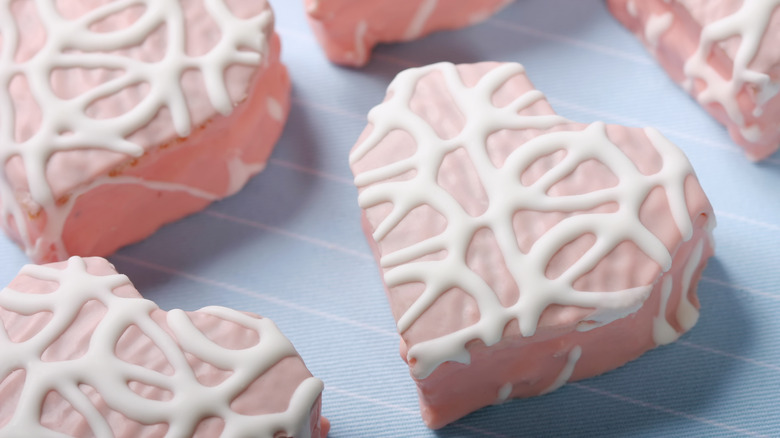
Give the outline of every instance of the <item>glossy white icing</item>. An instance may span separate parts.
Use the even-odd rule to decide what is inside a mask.
[[[466,344],[479,338],[489,347],[499,341],[508,322],[518,320],[522,336],[533,336],[542,313],[552,303],[593,309],[585,329],[598,327],[637,311],[651,292],[652,284],[614,292],[578,291],[572,285],[623,241],[631,241],[666,271],[671,267],[672,256],[661,241],[640,222],[639,211],[645,198],[655,186],[664,188],[678,230],[686,241],[691,238],[693,230],[684,195],[684,181],[693,172],[684,154],[654,129],[644,130],[663,160],[663,167],[654,175],[643,175],[634,164],[606,135],[604,123],[595,123],[580,131],[557,131],[537,136],[512,152],[500,169],[493,166],[485,147],[488,135],[501,129],[545,129],[568,122],[558,115],[526,116],[517,113],[543,99],[543,93],[532,89],[501,109],[492,105],[491,96],[511,77],[525,73],[520,64],[502,64],[484,75],[474,87],[465,86],[453,64],[443,63],[402,71],[388,87],[388,99],[368,113],[373,130],[353,151],[349,159],[353,164],[367,155],[390,132],[401,128],[414,138],[418,147],[411,157],[355,175],[355,183],[360,190],[358,201],[363,210],[389,202],[393,210],[376,226],[372,236],[378,243],[413,209],[426,204],[444,216],[448,222],[444,233],[383,256],[380,261],[388,288],[411,283],[424,283],[424,292],[398,320],[398,331],[405,332],[446,291],[456,286],[474,298],[479,309],[479,322],[459,331],[413,345],[407,353],[414,377],[424,379],[444,361],[470,362]],[[467,121],[461,132],[451,139],[441,139],[430,125],[408,107],[419,79],[436,70],[442,74],[451,97]],[[473,235],[483,227],[493,231],[509,271],[522,292],[516,304],[505,308],[488,285],[466,265],[466,254]],[[449,193],[437,184],[438,169],[445,155],[462,147],[469,156],[490,203],[483,215],[471,216]],[[527,254],[518,249],[511,216],[518,210],[571,212],[591,209],[612,201],[621,207],[615,213],[578,215],[563,220],[538,239]],[[548,196],[547,190],[583,162],[594,158],[609,168],[621,181],[617,186],[580,195]],[[561,247],[587,232],[598,239],[591,249],[560,276],[552,280],[545,275],[546,266]],[[518,179],[523,170],[539,158],[562,149],[566,152],[565,159],[530,186],[523,186]],[[415,259],[445,250],[447,256],[435,261]],[[413,170],[416,176],[402,181],[384,181]]]
[[[628,0],[626,4],[627,11],[631,17],[637,17],[638,13],[636,6],[635,0]]]
[[[413,39],[419,37],[422,33],[426,23],[437,6],[438,0],[424,0],[419,7],[404,35],[404,39]]]
[[[683,287],[680,302],[676,314],[677,319],[681,327],[685,331],[689,330],[697,323],[699,316],[699,311],[689,299],[689,293],[695,286],[694,274],[703,256],[704,241],[699,241],[691,254],[683,272],[682,279],[682,283]]]
[[[366,43],[364,39],[366,34],[368,30],[368,24],[365,20],[361,20],[357,25],[355,29],[355,51],[354,55],[355,59],[364,59],[367,53],[368,49]]]
[[[549,393],[558,389],[568,382],[574,371],[576,365],[582,354],[582,348],[579,346],[574,346],[567,356],[567,360],[563,368],[552,384],[543,390],[540,394],[541,395]]]
[[[698,320],[699,311],[690,301],[688,296],[691,289],[695,287],[694,274],[702,259],[704,247],[704,240],[699,240],[692,251],[682,272],[681,279],[681,293],[676,313],[677,321],[684,332],[692,328]],[[661,301],[658,315],[654,318],[653,335],[654,342],[659,345],[664,345],[675,341],[682,333],[677,331],[667,320],[666,312],[675,279],[668,277],[663,282]]]
[[[0,292],[0,307],[25,315],[46,311],[52,311],[51,321],[28,341],[13,343],[0,322],[0,377],[19,369],[25,370],[28,376],[12,418],[0,432],[0,438],[62,436],[41,425],[41,407],[49,391],[57,391],[82,415],[95,436],[114,436],[108,424],[78,385],[88,385],[95,389],[112,409],[142,424],[168,423],[167,437],[191,436],[201,419],[215,416],[224,420],[223,436],[245,436],[274,437],[278,431],[297,438],[310,438],[309,414],[323,388],[322,382],[312,377],[303,381],[295,391],[286,411],[268,415],[241,415],[230,408],[231,401],[261,375],[285,357],[297,355],[296,351],[272,321],[222,307],[207,307],[199,311],[239,325],[259,334],[259,343],[244,349],[227,349],[213,342],[196,327],[185,312],[178,310],[168,312],[166,322],[172,334],[159,326],[149,315],[158,307],[149,300],[116,296],[112,290],[130,283],[127,277],[119,274],[98,276],[88,273],[84,259],[73,256],[62,270],[47,266],[27,265],[20,272],[33,278],[59,283],[56,291],[44,294],[21,293],[7,288]],[[84,304],[91,301],[101,302],[108,310],[91,335],[89,347],[84,356],[66,361],[42,361],[43,352],[72,324]],[[134,325],[153,341],[173,368],[173,373],[165,374],[123,361],[115,354],[115,346],[126,329]],[[223,370],[233,371],[229,378],[214,386],[206,386],[200,383],[185,356],[185,351]],[[130,380],[165,389],[174,395],[169,401],[148,400],[129,388]]]
[[[757,54],[773,13],[780,4],[780,0],[744,0],[742,6],[734,13],[703,27],[698,48],[686,62],[684,68],[687,80],[682,86],[691,91],[696,80],[703,80],[704,87],[696,97],[701,104],[717,103],[722,106],[731,120],[740,127],[743,137],[749,141],[758,141],[761,136],[760,128],[755,125],[747,125],[738,103],[737,96],[745,86],[752,89],[751,94],[755,94],[756,108],[753,113],[761,114],[763,105],[780,92],[780,83],[773,81],[768,74],[752,70],[749,66]],[[708,60],[715,46],[735,37],[739,39],[739,47],[733,61],[733,66],[730,78],[723,77],[713,67]]]
[[[236,193],[244,187],[244,186],[251,177],[265,169],[265,163],[252,163],[248,164],[236,156],[234,157],[227,163],[230,176],[229,186],[226,191],[226,195],[231,195]]]
[[[267,108],[270,116],[275,120],[279,122],[284,122],[285,114],[284,110],[279,101],[269,96],[266,101]]]
[[[258,65],[268,54],[267,30],[272,27],[273,19],[270,9],[248,20],[235,17],[223,0],[204,0],[205,7],[221,30],[221,41],[208,52],[197,56],[187,54],[182,2],[175,0],[118,0],[98,7],[78,18],[70,20],[62,16],[53,2],[36,2],[37,12],[45,25],[47,37],[41,49],[29,60],[17,61],[14,56],[25,28],[16,23],[8,1],[0,3],[0,30],[3,35],[0,56],[0,118],[0,164],[15,156],[21,156],[32,201],[41,207],[47,218],[43,238],[33,241],[26,224],[27,214],[14,199],[15,193],[9,185],[5,167],[0,165],[0,177],[7,181],[0,185],[0,201],[3,221],[18,231],[30,256],[35,258],[54,247],[60,259],[66,256],[60,235],[70,210],[58,207],[46,175],[47,162],[55,152],[82,149],[101,149],[137,157],[145,153],[141,146],[128,140],[128,136],[149,123],[161,108],[168,108],[178,136],[187,136],[192,129],[189,111],[181,82],[182,73],[195,69],[203,76],[210,103],[223,116],[232,112],[233,105],[226,82],[226,69],[232,65]],[[63,68],[102,69],[122,70],[123,74],[71,99],[61,98],[53,91],[50,78],[54,70]],[[43,113],[39,131],[25,141],[17,141],[14,133],[15,117],[13,102],[8,91],[12,80],[20,75],[26,78],[34,97]],[[148,93],[136,107],[117,117],[96,120],[88,116],[86,110],[92,103],[140,83],[148,84]],[[167,53],[160,61],[150,62],[107,53],[144,43],[149,33],[163,25],[168,39]],[[115,32],[101,33],[91,30],[92,25],[132,7],[145,7],[142,16],[130,26]],[[134,182],[151,187],[155,183],[139,180]]]
[[[671,12],[667,12],[660,15],[652,15],[647,21],[645,29],[645,37],[648,43],[653,47],[657,47],[661,35],[667,31],[673,22],[674,17]]]
[[[673,289],[673,277],[666,277],[663,281],[661,292],[661,300],[658,315],[654,318],[653,327],[653,340],[658,345],[665,345],[674,341],[679,337],[679,333],[671,326],[666,317],[666,312],[671,293]]]
[[[498,404],[502,403],[507,400],[510,395],[513,388],[513,384],[511,383],[506,383],[500,387],[497,396],[496,404]]]

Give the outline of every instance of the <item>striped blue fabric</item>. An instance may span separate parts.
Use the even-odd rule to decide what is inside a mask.
[[[141,292],[165,308],[195,309],[209,305],[222,305],[258,313],[272,318],[295,344],[313,373],[325,381],[324,414],[333,422],[331,437],[511,437],[618,436],[673,437],[780,436],[780,254],[780,155],[756,165],[747,161],[722,128],[672,82],[634,38],[611,17],[601,0],[520,0],[483,24],[459,31],[439,33],[414,43],[380,47],[368,67],[357,71],[328,64],[305,22],[303,0],[272,0],[283,45],[283,57],[294,81],[293,104],[287,128],[266,170],[237,195],[163,229],[142,243],[123,249],[110,260],[132,279]],[[403,68],[440,61],[473,62],[488,60],[524,63],[531,78],[560,114],[575,120],[657,127],[688,154],[718,214],[717,253],[707,268],[699,288],[703,310],[698,325],[676,343],[656,349],[624,367],[595,378],[571,384],[551,394],[483,409],[437,432],[426,430],[418,414],[416,389],[398,352],[398,338],[377,270],[361,230],[356,197],[346,156],[363,128],[367,111],[382,100],[387,83]],[[3,238],[0,242],[0,280],[6,284],[27,260],[11,242]]]

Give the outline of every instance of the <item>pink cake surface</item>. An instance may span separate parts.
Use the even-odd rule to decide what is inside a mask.
[[[700,274],[713,250],[714,213],[685,155],[656,130],[571,122],[555,114],[541,92],[535,90],[518,63],[456,65],[441,63],[401,72],[389,86],[386,101],[369,111],[369,123],[350,155],[366,234],[379,264],[389,302],[401,336],[401,354],[418,386],[422,417],[427,426],[437,429],[481,407],[513,398],[545,394],[570,381],[590,377],[623,365],[651,348],[672,342],[697,322],[699,304],[695,291]]]
[[[383,43],[408,41],[419,38],[436,31],[462,28],[480,22],[513,1],[511,0],[407,0],[403,1],[385,0],[305,0],[310,23],[328,58],[335,63],[351,66],[362,66],[369,62],[371,51],[376,44]]]
[[[655,56],[674,81],[690,93],[710,114],[727,127],[732,139],[743,147],[748,157],[753,160],[761,160],[774,153],[780,145],[780,1],[776,0],[607,0],[609,8],[618,20],[634,33]]]
[[[269,319],[221,307],[209,307],[193,312],[160,310],[153,302],[143,299],[125,275],[119,275],[106,259],[72,257],[68,261],[44,265],[27,265],[0,295],[0,428],[0,437],[186,437],[223,437],[318,438],[327,436],[329,424],[320,414],[322,382],[311,375],[291,343]]]
[[[108,255],[124,245],[144,239],[162,225],[206,207],[211,202],[237,192],[251,176],[262,170],[283,127],[289,107],[290,78],[279,60],[280,43],[273,27],[273,14],[267,1],[215,0],[142,0],[130,2],[94,0],[39,2],[24,0],[4,5],[0,54],[0,79],[7,92],[0,93],[0,154],[5,165],[0,167],[0,199],[3,229],[37,262],[64,260],[70,255]]]

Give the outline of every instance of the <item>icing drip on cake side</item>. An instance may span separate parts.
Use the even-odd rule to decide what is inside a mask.
[[[0,320],[0,348],[3,353],[0,363],[0,376],[4,378],[15,370],[26,370],[27,376],[18,404],[10,421],[0,431],[0,437],[52,437],[61,435],[41,425],[41,407],[49,391],[57,391],[80,413],[95,436],[114,436],[109,424],[79,387],[87,384],[95,389],[109,407],[130,419],[146,425],[164,423],[168,425],[166,437],[191,436],[201,419],[219,416],[224,422],[223,436],[273,436],[280,431],[297,438],[310,438],[309,414],[323,388],[322,382],[312,377],[302,380],[284,412],[261,415],[242,415],[231,409],[232,400],[269,369],[285,357],[296,356],[296,351],[271,320],[220,307],[207,307],[197,311],[238,325],[259,334],[259,343],[242,349],[229,349],[215,343],[199,330],[185,312],[178,310],[168,312],[166,321],[170,334],[153,320],[150,313],[158,309],[152,301],[118,296],[111,291],[131,283],[125,275],[90,275],[83,259],[72,257],[64,269],[31,265],[25,266],[21,273],[40,280],[57,282],[58,286],[54,292],[42,294],[21,293],[7,288],[0,292],[0,307],[26,316],[50,310],[53,317],[42,330],[24,342],[11,342],[8,333]],[[108,310],[91,335],[88,350],[79,358],[62,361],[44,361],[42,357],[49,346],[73,324],[84,305],[96,300]],[[116,356],[115,348],[122,334],[133,325],[154,343],[173,368],[173,373],[166,374],[124,361]],[[233,374],[221,383],[211,386],[201,385],[187,360],[185,352]],[[169,401],[149,400],[134,392],[128,384],[132,381],[165,389],[174,395]]]
[[[645,38],[650,45],[654,48],[657,48],[660,38],[669,28],[673,22],[674,17],[671,12],[667,12],[661,15],[653,15],[648,20],[645,29]]]
[[[419,37],[423,31],[426,23],[437,6],[438,0],[423,0],[407,29],[403,37],[405,39],[413,39]]]
[[[760,115],[765,104],[780,92],[780,84],[771,80],[770,75],[749,69],[750,65],[757,54],[773,14],[780,4],[780,0],[744,0],[741,8],[734,13],[703,27],[698,48],[686,62],[684,68],[687,79],[683,86],[689,90],[693,90],[696,79],[704,82],[704,88],[698,91],[697,100],[703,104],[717,103],[721,105],[730,119],[739,127],[743,137],[749,141],[758,141],[762,134],[758,125],[748,125],[740,110],[737,97],[746,85],[755,97],[755,115]],[[740,37],[739,47],[734,57],[731,78],[725,78],[718,73],[709,62],[709,58],[715,46],[733,37]]]
[[[582,348],[579,346],[575,346],[568,354],[566,363],[560,373],[552,384],[539,393],[542,395],[547,394],[560,388],[568,382],[574,371],[576,365],[582,354]]]
[[[181,1],[173,0],[119,0],[98,7],[73,20],[63,18],[53,2],[35,2],[36,12],[45,25],[46,41],[37,53],[28,60],[20,61],[14,59],[23,33],[11,10],[12,1],[0,1],[0,30],[3,36],[0,54],[0,84],[6,92],[0,93],[0,162],[5,163],[17,155],[22,161],[32,202],[41,208],[47,217],[42,236],[34,241],[26,224],[28,212],[16,200],[4,166],[0,166],[0,175],[5,181],[0,186],[0,198],[4,226],[17,230],[29,256],[37,258],[53,249],[59,259],[67,255],[60,235],[70,210],[60,207],[46,176],[47,163],[55,152],[85,149],[105,150],[137,157],[145,153],[141,146],[128,140],[129,136],[148,124],[162,108],[169,110],[176,133],[182,137],[188,136],[193,128],[181,78],[186,71],[197,71],[202,75],[210,103],[219,114],[228,115],[234,108],[226,81],[226,68],[235,65],[256,66],[264,62],[269,51],[267,33],[274,23],[270,8],[247,20],[236,17],[222,0],[204,0],[204,6],[219,28],[221,39],[211,50],[200,55],[187,54],[184,18]],[[13,79],[24,76],[41,111],[42,118],[38,132],[22,142],[16,140],[14,105],[9,92]],[[105,69],[121,71],[119,75],[73,98],[63,99],[55,93],[51,84],[51,74],[58,69]],[[87,108],[95,102],[140,84],[148,84],[148,93],[134,108],[116,117],[98,120],[87,115]],[[168,43],[162,60],[150,62],[110,53],[143,44],[152,31],[164,27]],[[91,26],[138,5],[144,8],[143,14],[127,28],[107,33],[95,32]],[[154,184],[140,180],[136,183],[153,188]]]
[[[560,131],[541,134],[514,150],[500,169],[494,166],[485,147],[488,135],[502,129],[519,130],[529,128],[543,130],[569,122],[556,115],[526,116],[517,113],[545,98],[538,90],[528,91],[500,109],[490,101],[495,91],[514,76],[525,73],[520,64],[503,64],[486,73],[473,87],[465,86],[453,64],[438,64],[401,72],[388,88],[388,99],[368,113],[373,129],[349,156],[352,164],[362,159],[394,129],[408,132],[419,146],[413,156],[355,175],[359,204],[364,210],[385,203],[393,204],[390,213],[374,227],[373,238],[380,243],[413,209],[426,204],[446,218],[446,229],[440,234],[383,256],[380,261],[388,289],[411,283],[424,283],[424,292],[398,320],[398,329],[402,334],[444,293],[455,286],[474,298],[479,310],[479,320],[466,328],[410,346],[408,357],[414,377],[424,379],[445,361],[470,362],[467,343],[479,339],[489,347],[500,341],[507,323],[517,319],[522,336],[534,336],[542,311],[554,304],[594,309],[587,319],[588,330],[637,312],[651,292],[652,284],[612,292],[576,291],[572,283],[590,271],[621,242],[632,242],[665,271],[671,268],[672,256],[662,242],[639,219],[639,210],[652,189],[662,187],[668,199],[671,213],[682,239],[691,239],[693,230],[684,195],[684,181],[693,172],[684,154],[654,129],[644,131],[664,162],[658,172],[647,176],[607,137],[604,123],[595,123],[580,131]],[[441,72],[452,99],[467,121],[460,134],[443,140],[429,124],[408,107],[420,79],[434,71]],[[505,307],[487,283],[466,265],[466,255],[473,236],[484,227],[493,232],[505,262],[521,293],[515,304]],[[447,191],[437,184],[437,175],[444,156],[461,147],[469,156],[489,201],[485,213],[472,217]],[[543,234],[526,254],[519,250],[511,218],[516,211],[567,212],[586,211],[609,202],[620,206],[614,213],[584,214],[568,217]],[[593,158],[602,163],[620,180],[617,186],[578,195],[550,196],[546,191],[582,163]],[[587,232],[597,240],[585,254],[558,277],[550,280],[544,273],[552,258],[564,245]],[[521,184],[518,176],[539,158],[560,150],[567,152],[563,160],[528,187]],[[445,250],[444,259],[432,261],[416,259]],[[384,181],[414,170],[411,179]]]

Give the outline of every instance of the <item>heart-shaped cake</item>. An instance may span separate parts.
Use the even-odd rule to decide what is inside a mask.
[[[401,353],[418,385],[423,419],[432,428],[441,427],[480,407],[508,399],[548,393],[568,381],[590,377],[622,365],[655,346],[672,342],[697,322],[699,304],[695,292],[700,273],[713,250],[714,213],[685,155],[656,130],[571,122],[555,114],[540,91],[534,89],[520,64],[485,63],[465,65],[442,63],[404,71],[390,84],[386,100],[369,112],[369,124],[350,154],[365,231],[378,261],[401,338]]]
[[[313,31],[330,61],[349,66],[363,66],[370,60],[371,52],[375,44],[414,40],[439,30],[456,29],[479,23],[514,0],[407,0],[403,1],[387,0],[305,0],[308,17]]]
[[[320,415],[322,382],[312,376],[294,348],[270,319],[221,307],[208,307],[194,312],[162,311],[152,302],[142,298],[126,276],[118,274],[106,259],[71,257],[67,262],[25,266],[0,296],[0,437],[215,437],[223,437],[314,438],[326,437],[329,425]]]
[[[164,224],[206,207],[210,202],[237,192],[251,176],[262,170],[283,127],[289,106],[289,77],[279,60],[280,40],[274,32],[274,16],[266,0],[143,0],[131,1],[81,0],[77,1],[10,1],[0,6],[0,85],[0,204],[2,208],[2,226],[36,263],[67,259],[68,255],[107,256],[122,246],[143,239]]]
[[[732,139],[742,146],[750,159],[761,160],[774,153],[780,146],[780,8],[780,0],[730,0],[712,1],[690,0],[607,0],[610,10],[624,25],[636,35],[658,60],[674,81],[690,93],[710,114],[727,127]]]

